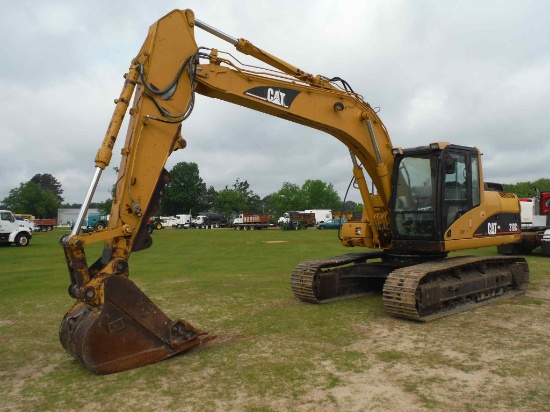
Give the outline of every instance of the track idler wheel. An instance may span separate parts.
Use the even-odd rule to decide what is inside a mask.
[[[103,282],[104,304],[87,303],[80,300],[66,314],[60,326],[60,340],[63,347],[72,355],[84,364],[91,371],[98,374],[108,374],[127,370],[147,365],[167,358],[215,338],[206,332],[202,332],[183,320],[174,321],[168,318],[129,278],[111,275],[106,277]]]

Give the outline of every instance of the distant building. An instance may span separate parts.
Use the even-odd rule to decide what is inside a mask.
[[[69,226],[77,219],[80,209],[74,208],[59,208],[58,211],[58,225],[63,226]],[[91,208],[88,210],[88,214],[100,214],[98,209]]]

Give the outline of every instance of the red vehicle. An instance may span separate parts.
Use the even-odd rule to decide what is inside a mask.
[[[54,227],[57,226],[57,219],[53,218],[49,218],[51,219],[35,219],[30,221],[35,225],[37,232],[38,230],[43,231],[49,231],[53,230]]]

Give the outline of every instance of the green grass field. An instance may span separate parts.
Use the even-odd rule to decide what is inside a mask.
[[[423,325],[390,317],[385,313],[380,294],[326,305],[312,305],[297,301],[290,290],[290,274],[299,261],[334,256],[350,251],[340,245],[335,231],[304,230],[299,232],[272,230],[239,232],[231,230],[162,230],[153,233],[153,247],[130,256],[130,278],[172,318],[183,318],[199,328],[217,335],[216,339],[179,356],[135,370],[104,376],[93,375],[61,348],[57,332],[64,313],[74,304],[67,292],[69,277],[58,239],[65,231],[37,233],[28,248],[0,247],[0,411],[52,410],[115,411],[203,410],[272,411],[367,410],[448,410],[452,411],[509,410],[532,411],[550,410],[549,326],[550,310],[550,260],[536,254],[528,258],[531,270],[531,283],[527,294]],[[93,245],[86,252],[91,263],[100,255],[102,245]],[[496,254],[494,247],[462,254]]]

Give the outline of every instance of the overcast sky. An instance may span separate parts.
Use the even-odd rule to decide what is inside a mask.
[[[66,203],[82,203],[94,170],[94,157],[101,143],[131,60],[137,54],[151,24],[174,8],[192,8],[197,18],[237,38],[246,38],[259,47],[308,72],[344,79],[372,105],[377,107],[395,146],[410,147],[441,140],[482,149],[485,180],[512,183],[550,177],[550,3],[546,0],[454,1],[391,0],[319,1],[256,0],[246,1],[120,1],[91,0],[41,1],[20,0],[3,9],[0,18],[0,108],[0,200],[36,174],[51,173],[62,185]],[[284,181],[302,185],[308,178],[331,182],[342,197],[352,176],[352,167],[347,148],[327,134],[223,102],[198,96],[195,111],[182,128],[188,147],[171,155],[166,166],[168,170],[180,161],[196,162],[204,182],[219,191],[237,179],[249,181],[252,190],[263,197],[279,189]],[[102,179],[94,201],[106,200],[115,177],[112,169],[121,158],[115,157]],[[198,29],[196,35],[198,46],[215,47],[239,55],[232,46]],[[115,150],[118,154],[125,137],[124,127]],[[350,199],[359,201],[357,192]]]

